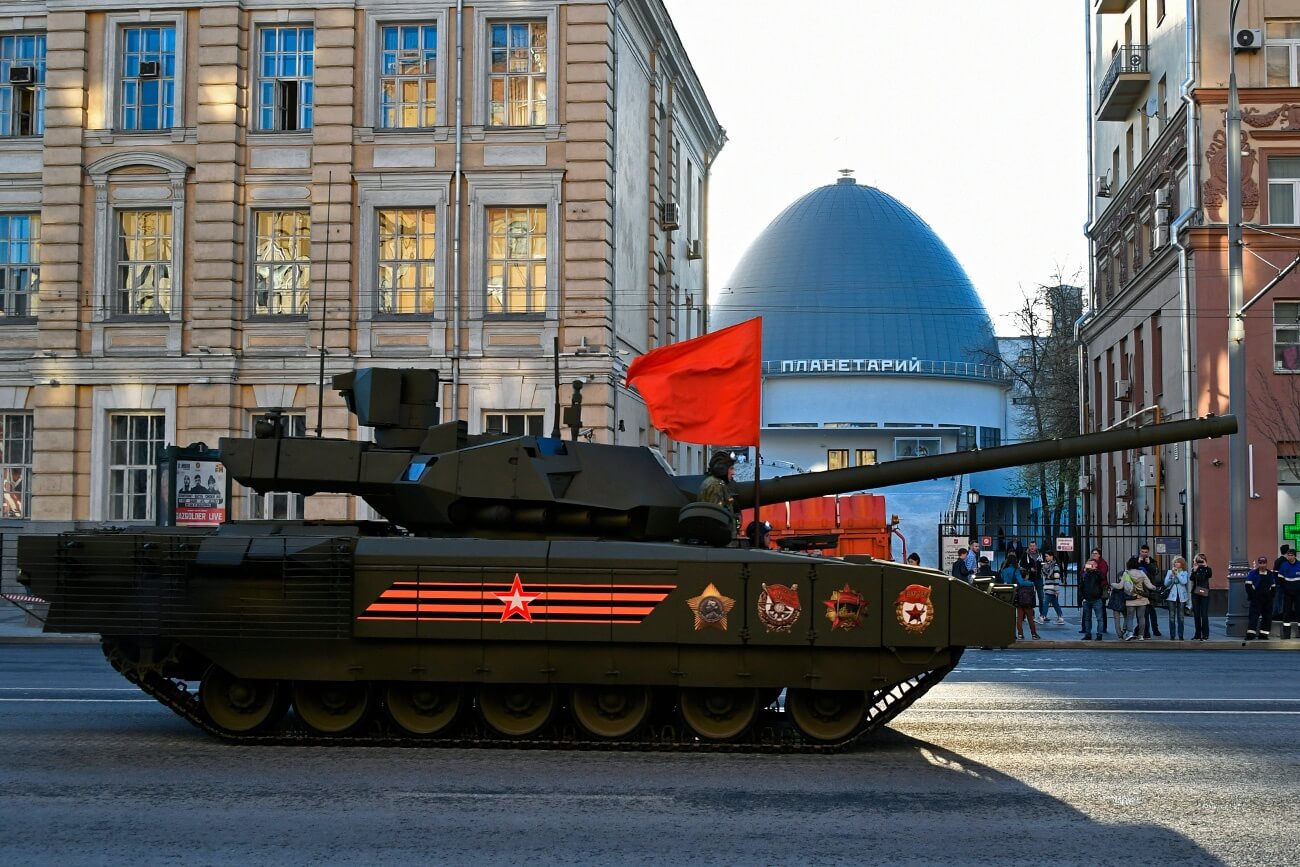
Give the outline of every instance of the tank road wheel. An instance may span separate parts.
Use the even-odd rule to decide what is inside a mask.
[[[786,706],[800,732],[812,740],[823,742],[838,742],[852,735],[861,725],[867,710],[867,696],[865,692],[792,689],[787,694]]]
[[[211,665],[201,680],[199,695],[200,704],[208,719],[219,729],[229,734],[250,734],[272,726],[281,719],[287,707],[281,685],[275,681],[238,678],[216,665]]]
[[[458,684],[411,682],[390,684],[385,688],[384,699],[389,715],[396,725],[409,734],[420,736],[435,735],[449,728],[458,717],[463,703],[464,689]]]
[[[486,684],[479,688],[478,701],[479,710],[485,722],[499,733],[508,737],[521,738],[537,733],[549,720],[556,705],[554,689],[550,685],[532,684]]]
[[[582,728],[590,735],[604,739],[617,739],[625,737],[635,731],[647,718],[650,706],[649,688],[640,686],[602,685],[574,686],[570,698],[570,707],[574,717]]]
[[[682,688],[679,704],[683,719],[691,730],[702,739],[712,741],[727,741],[735,739],[745,732],[754,720],[759,709],[758,690],[743,688]]]
[[[304,681],[293,684],[293,703],[298,716],[309,728],[318,733],[328,735],[340,735],[351,731],[363,721],[370,707],[370,689],[368,684],[363,682],[321,682]]]

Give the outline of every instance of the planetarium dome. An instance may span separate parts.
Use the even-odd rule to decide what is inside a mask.
[[[798,359],[894,358],[922,360],[921,372],[943,375],[952,363],[986,365],[998,354],[990,317],[966,273],[946,245],[914,211],[886,193],[845,176],[832,184],[815,189],[785,208],[752,243],[711,308],[712,330],[764,315],[763,361],[769,363]]]

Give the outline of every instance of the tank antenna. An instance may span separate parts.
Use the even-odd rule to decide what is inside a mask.
[[[326,332],[327,310],[331,257],[330,231],[332,216],[333,169],[327,173],[327,203],[325,225],[325,270],[321,309],[318,388],[318,408],[315,432],[317,438],[322,438],[324,393],[325,393]]]

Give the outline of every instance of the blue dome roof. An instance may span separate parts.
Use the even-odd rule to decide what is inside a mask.
[[[991,320],[972,283],[947,246],[915,212],[882,191],[842,177],[839,182],[813,190],[784,209],[753,242],[713,304],[711,329],[719,329],[762,314],[764,318],[763,360],[767,362],[804,359],[917,358],[923,361],[989,363],[981,350],[997,354]]]

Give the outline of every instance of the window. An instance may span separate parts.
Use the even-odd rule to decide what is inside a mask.
[[[281,211],[259,211],[255,213],[254,315],[305,315],[308,309],[310,278],[310,219],[308,210],[285,210]]]
[[[276,492],[258,493],[248,489],[249,500],[248,513],[251,519],[286,520],[303,520],[305,515],[305,495],[300,493]],[[306,413],[301,411],[288,411],[283,416],[287,436],[298,437],[306,436]],[[254,432],[252,427],[260,412],[250,419],[250,433]]]
[[[381,28],[380,110],[380,127],[387,129],[433,127],[436,123],[437,25],[388,25]]]
[[[1275,372],[1300,372],[1300,301],[1287,301],[1274,303],[1274,340]]]
[[[543,436],[543,413],[521,412],[491,412],[484,414],[484,431],[487,433],[504,434],[512,436]]]
[[[547,268],[546,209],[542,207],[487,208],[488,236],[487,279],[487,313],[492,314],[516,314],[541,313],[545,311]]]
[[[41,136],[44,132],[46,57],[46,34],[18,34],[0,36],[0,137]]]
[[[1297,217],[1300,212],[1297,199],[1300,194],[1300,155],[1287,157],[1268,157],[1269,182],[1268,187],[1268,220],[1269,224],[1288,225],[1295,225],[1300,222]]]
[[[941,454],[941,440],[937,438],[895,438],[895,459],[922,457]]]
[[[981,448],[991,448],[1001,446],[1001,430],[996,427],[980,427],[979,432],[980,442]]]
[[[1162,75],[1158,82],[1157,91],[1157,116],[1160,132],[1166,128],[1167,120],[1167,76]]]
[[[430,314],[434,312],[436,225],[436,212],[432,209],[381,209],[377,211],[378,239],[378,312],[388,314]]]
[[[871,466],[877,464],[877,449],[856,449],[855,462],[857,466]]]
[[[110,447],[108,520],[149,521],[154,519],[155,511],[156,469],[159,454],[164,445],[164,431],[165,417],[163,413],[142,413],[122,414],[114,413],[109,416]]]
[[[129,131],[164,130],[173,128],[175,112],[176,59],[176,28],[172,25],[160,26],[129,26],[123,28],[121,42],[119,129]]]
[[[126,316],[166,314],[169,309],[172,285],[172,212],[168,210],[118,211],[117,219],[116,274],[111,310],[113,314]]]
[[[1300,20],[1275,20],[1266,22],[1265,45],[1266,80],[1268,86],[1300,86],[1300,77],[1297,72],[1300,49]]]
[[[849,466],[849,449],[827,449],[827,470],[833,470],[842,469]]]
[[[7,519],[22,519],[30,517],[30,482],[32,470],[33,416],[28,412],[5,412],[0,415],[0,476],[3,482],[3,500],[0,506],[0,517]]]
[[[547,74],[547,26],[545,21],[492,22],[489,26],[490,49],[489,62],[489,107],[488,124],[492,126],[540,126],[546,124]]]
[[[311,129],[313,112],[314,32],[311,26],[270,26],[261,28],[257,91],[258,104],[257,129],[264,131],[294,131]]]
[[[9,317],[30,317],[36,314],[39,279],[40,244],[40,217],[34,214],[0,214],[0,321]]]
[[[961,452],[974,450],[977,446],[976,439],[976,426],[959,426],[957,433],[957,451]]]

